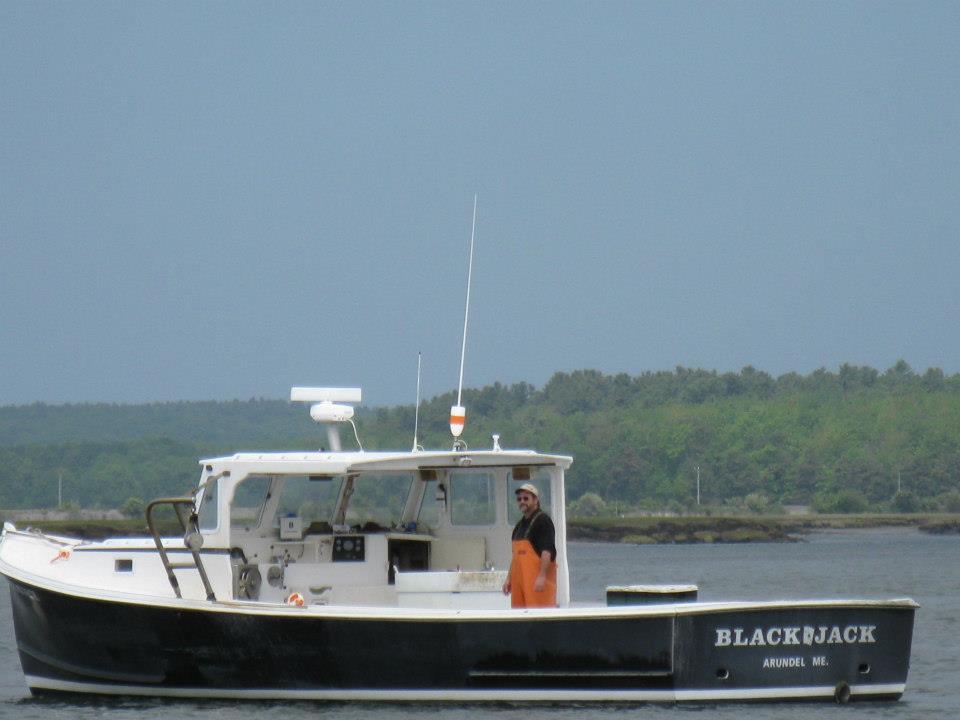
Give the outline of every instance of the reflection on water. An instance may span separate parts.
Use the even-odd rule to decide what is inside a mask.
[[[796,704],[769,705],[557,706],[412,704],[212,702],[189,702],[143,699],[44,700],[31,698],[25,689],[15,647],[6,582],[0,582],[0,718],[56,720],[101,716],[108,720],[145,719],[157,717],[255,719],[284,716],[284,720],[312,720],[318,716],[332,720],[402,720],[409,718],[433,718],[517,720],[578,720],[582,718],[678,718],[694,712],[722,720],[743,720],[743,716],[781,720],[806,720],[813,714],[842,713],[843,720],[874,718],[946,718],[960,716],[960,696],[956,681],[960,674],[960,655],[954,645],[960,623],[960,536],[927,536],[909,528],[816,533],[803,542],[790,544],[760,543],[725,545],[634,546],[607,544],[572,543],[569,548],[573,602],[602,602],[606,584],[691,582],[700,585],[700,599],[783,599],[813,597],[882,598],[911,597],[922,604],[917,616],[910,674],[904,699],[895,703],[853,704],[842,709]],[[402,648],[398,648],[398,663],[403,661]]]

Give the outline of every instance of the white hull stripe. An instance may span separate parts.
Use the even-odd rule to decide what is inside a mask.
[[[434,690],[427,689],[393,690],[358,689],[341,690],[227,689],[120,685],[64,681],[29,675],[25,679],[29,688],[70,692],[118,695],[189,698],[227,698],[257,700],[285,699],[289,700],[372,701],[402,702],[409,701],[496,702],[512,701],[555,702],[655,702],[833,698],[835,690],[834,686],[766,688],[719,690],[641,690],[629,691],[607,690],[499,690],[492,689]],[[886,684],[882,685],[851,685],[851,696],[898,695],[904,692],[905,684]]]
[[[724,690],[677,690],[675,694],[678,701],[741,700],[748,700],[835,697],[836,686],[815,686],[812,687],[752,688]],[[850,685],[851,697],[903,694],[906,683],[891,683],[872,685]]]

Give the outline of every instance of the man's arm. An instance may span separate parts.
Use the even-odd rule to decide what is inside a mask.
[[[552,560],[551,559],[551,554],[549,550],[543,550],[540,555],[540,563],[539,572],[534,584],[534,591],[539,592],[543,591],[546,585],[547,573]]]

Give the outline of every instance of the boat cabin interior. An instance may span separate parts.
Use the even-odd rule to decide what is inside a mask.
[[[205,461],[200,484],[199,527],[204,539],[204,551],[229,549],[231,586],[229,593],[235,600],[332,605],[495,609],[510,605],[501,590],[511,559],[511,530],[520,518],[514,492],[523,483],[533,483],[539,490],[542,509],[551,515],[557,528],[558,604],[567,605],[569,596],[564,527],[563,472],[570,458],[539,455],[531,451],[499,451],[383,454],[373,453],[243,454]]]

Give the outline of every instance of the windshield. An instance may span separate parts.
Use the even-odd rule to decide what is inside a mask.
[[[481,471],[469,471],[455,470],[450,472],[449,481],[452,494],[451,523],[455,525],[480,526],[493,525],[496,519],[495,477],[493,473]]]
[[[343,477],[321,477],[300,475],[278,476],[249,476],[237,485],[231,506],[231,527],[250,530],[268,521],[275,529],[279,524],[278,518],[293,515],[301,518],[302,527],[306,529],[313,525],[316,532],[329,531],[329,524],[333,516]],[[275,514],[272,518],[264,518],[263,514],[267,503],[271,498],[271,494],[280,491]]]
[[[281,517],[298,516],[305,532],[331,532],[334,525],[347,525],[365,531],[385,530],[397,527],[401,521],[414,476],[409,473],[368,474],[345,476],[317,476],[295,475],[271,476],[249,476],[237,485],[231,508],[231,526],[249,531],[267,521],[276,529]],[[273,513],[272,502],[276,503],[275,513],[270,519],[263,516],[264,511]]]
[[[392,528],[399,524],[414,476],[412,472],[394,474],[367,474],[354,476],[349,479],[351,491],[344,520],[345,523],[369,531]]]
[[[277,517],[293,515],[300,517],[303,530],[317,532],[329,532],[329,525],[332,521],[343,477],[319,476],[284,476],[283,487],[277,509]]]

